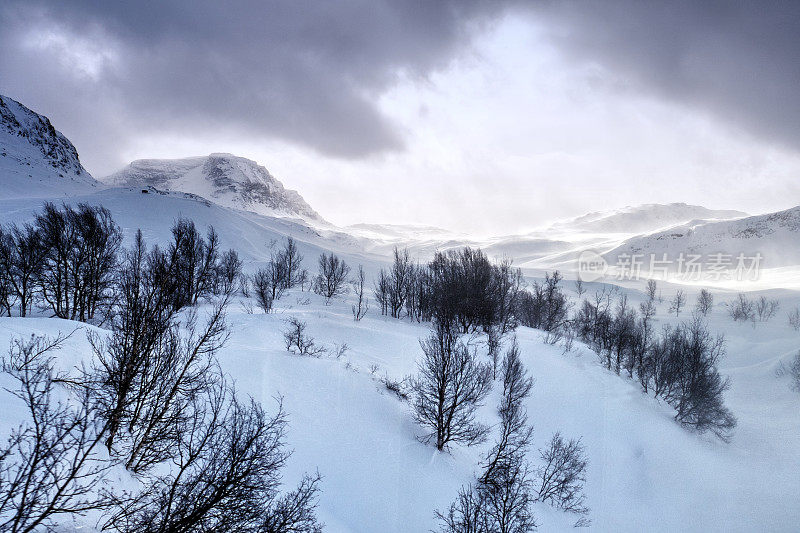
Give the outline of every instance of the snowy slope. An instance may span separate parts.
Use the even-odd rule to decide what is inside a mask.
[[[721,220],[745,217],[747,213],[731,210],[713,210],[700,206],[683,203],[674,203],[670,204],[646,204],[635,206],[630,206],[614,211],[589,213],[571,220],[554,223],[550,229],[556,231],[575,231],[597,233],[647,233],[698,219],[717,219]]]
[[[721,362],[721,372],[733,381],[726,400],[740,422],[730,445],[685,431],[673,421],[670,408],[641,393],[637,386],[601,368],[585,345],[568,354],[542,342],[540,332],[521,327],[518,332],[523,360],[537,381],[527,406],[535,431],[535,446],[542,446],[553,432],[560,431],[567,437],[583,437],[589,461],[586,490],[594,531],[791,531],[800,519],[796,499],[800,489],[800,413],[797,394],[774,371],[797,350],[797,333],[786,325],[785,312],[800,303],[798,294],[781,290],[770,295],[781,299],[781,314],[769,324],[732,324],[725,314],[724,301],[733,295],[718,292],[709,328],[727,334],[728,357]],[[474,478],[484,448],[456,447],[448,454],[416,441],[420,432],[407,405],[386,390],[378,379],[385,375],[397,381],[414,372],[421,351],[417,340],[428,332],[426,325],[380,317],[373,307],[362,322],[352,321],[350,296],[327,305],[318,296],[294,290],[282,298],[271,315],[248,313],[249,306],[234,301],[228,313],[232,336],[218,358],[242,394],[251,394],[269,410],[280,393],[289,416],[288,445],[293,451],[284,478],[289,487],[305,472],[319,470],[323,477],[319,514],[331,532],[422,532],[435,528],[434,511],[444,509],[456,496],[459,487]],[[262,215],[244,211],[233,191],[219,192],[194,162],[166,174],[187,176],[184,185],[199,185],[194,194],[152,191],[143,195],[140,187],[120,187],[74,196],[70,201],[107,206],[128,239],[141,227],[148,243],[167,243],[171,224],[179,217],[191,217],[202,231],[211,223],[217,229],[223,247],[235,247],[251,270],[268,259],[273,245],[291,235],[297,239],[307,269],[314,271],[318,254],[333,250],[352,265],[364,263],[371,283],[378,268],[385,265],[391,244],[410,243],[427,252],[468,242],[486,247],[491,256],[508,254],[532,265],[546,265],[588,245],[616,247],[613,235],[569,237],[573,229],[558,233],[469,241],[459,236],[400,227],[360,227],[361,235],[303,223],[301,213],[267,210]],[[673,243],[676,250],[694,240],[705,245],[731,243],[776,243],[787,258],[797,249],[798,209],[735,221],[690,223],[686,236],[652,239],[654,249]],[[308,332],[326,349],[346,342],[350,349],[341,357],[302,358],[286,353],[281,332],[292,315],[308,322]],[[84,324],[41,318],[0,318],[0,346],[7,346],[11,337],[72,330]],[[28,221],[43,202],[40,198],[0,199],[0,223]],[[536,504],[541,531],[573,531],[574,517]],[[78,364],[91,353],[81,329],[58,355],[65,368]],[[25,414],[14,409],[5,390],[0,389],[0,436],[20,421]],[[481,421],[495,424],[498,384],[480,414]],[[663,303],[656,318],[661,324],[672,322]],[[629,290],[632,305],[637,306],[642,293]],[[38,158],[32,165],[49,165],[42,151]],[[209,200],[235,203],[227,208]]]
[[[652,234],[633,237],[625,241],[619,246],[606,254],[607,259],[612,262],[621,254],[643,254],[647,256],[652,253],[674,256],[682,252],[706,256],[720,252],[736,256],[741,253],[750,256],[760,253],[763,257],[763,268],[796,266],[800,264],[800,206],[783,211],[733,220],[712,222],[702,220],[680,225]]]
[[[324,250],[335,250],[352,263],[363,263],[372,270],[383,257],[365,253],[362,241],[336,229],[312,228],[301,220],[268,216],[222,207],[201,197],[184,193],[151,192],[142,195],[140,188],[110,188],[91,194],[72,197],[68,202],[103,206],[109,209],[115,221],[122,228],[127,244],[140,227],[147,242],[167,242],[170,238],[170,228],[176,220],[182,217],[192,219],[203,234],[209,225],[213,225],[218,234],[223,247],[236,249],[249,268],[268,260],[275,246],[281,246],[287,236],[291,236],[297,240],[301,250],[309,259],[309,269],[316,269],[316,257]],[[29,221],[42,206],[43,199],[0,199],[0,224]]]
[[[176,191],[196,194],[223,206],[250,211],[264,215],[298,217],[311,221],[324,222],[296,191],[287,189],[262,166],[251,160],[229,154],[216,153],[208,156],[169,160],[147,159],[134,161],[127,167],[102,179],[105,183],[115,186],[151,186],[161,190]]]
[[[81,165],[76,149],[65,136],[55,129],[47,117],[37,114],[13,99],[0,95],[0,198],[45,197],[57,197],[88,192],[102,188]]]
[[[526,406],[535,430],[534,446],[542,446],[555,430],[570,438],[582,436],[589,462],[586,488],[593,531],[792,531],[800,516],[795,500],[800,490],[800,424],[799,397],[784,379],[774,376],[778,363],[796,351],[796,333],[781,320],[755,326],[730,323],[725,315],[721,295],[710,318],[712,331],[724,331],[728,338],[728,357],[722,361],[721,372],[733,379],[727,402],[740,421],[731,445],[687,432],[673,421],[670,408],[641,393],[636,385],[598,366],[595,355],[582,346],[565,355],[560,347],[543,344],[540,332],[521,327],[518,332],[523,362],[537,381]],[[315,295],[292,290],[281,299],[273,314],[248,314],[235,302],[227,315],[233,334],[219,356],[220,364],[235,380],[239,393],[252,395],[271,411],[279,393],[289,416],[288,445],[293,451],[284,476],[289,487],[305,472],[318,470],[323,477],[319,514],[330,532],[423,532],[435,528],[434,510],[443,509],[455,498],[459,487],[474,478],[483,448],[454,447],[451,453],[442,453],[415,440],[420,433],[408,405],[386,390],[378,379],[385,375],[397,380],[413,372],[421,353],[417,339],[428,332],[425,325],[385,318],[371,310],[362,322],[353,322],[347,298],[327,305]],[[339,360],[330,354],[311,359],[288,354],[281,343],[287,317],[303,319],[318,344],[330,349],[345,342],[350,348]],[[7,346],[11,337],[71,330],[79,324],[44,318],[0,318],[0,345]],[[542,531],[572,531],[575,517],[538,504],[534,508]],[[67,367],[91,353],[80,331],[58,355]],[[501,388],[499,382],[478,417],[487,423],[496,424],[495,408]],[[799,303],[798,295],[785,292],[779,294],[785,307]],[[658,322],[669,323],[665,304],[659,306]],[[5,409],[0,417],[6,425],[14,418]],[[631,292],[634,305],[642,294]],[[0,401],[6,402],[7,392],[1,391]]]

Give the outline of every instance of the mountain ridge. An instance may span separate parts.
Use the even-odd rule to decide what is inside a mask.
[[[703,206],[689,204],[681,202],[667,204],[651,203],[628,206],[616,210],[592,212],[568,220],[552,223],[548,229],[559,230],[574,230],[588,232],[646,233],[699,219],[709,220],[718,219],[725,220],[750,216],[746,212],[735,210],[720,210],[707,208]]]
[[[288,189],[263,166],[252,160],[227,153],[213,153],[206,156],[198,156],[176,159],[145,159],[135,160],[121,170],[101,179],[103,183],[112,186],[150,186],[167,191],[193,193],[226,207],[230,207],[270,216],[296,216],[312,222],[326,222],[323,218],[307,203],[297,191]]]
[[[0,195],[6,198],[59,196],[84,193],[101,187],[99,183],[88,173],[81,163],[76,148],[62,133],[55,128],[47,117],[39,114],[17,101],[6,96],[0,95],[0,174],[3,186]]]

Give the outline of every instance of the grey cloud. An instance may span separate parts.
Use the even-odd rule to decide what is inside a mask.
[[[53,1],[22,0],[0,7],[0,89],[45,113],[52,108],[66,134],[88,141],[90,127],[102,153],[133,135],[154,131],[190,134],[198,129],[220,128],[260,138],[275,138],[305,145],[328,155],[350,158],[402,148],[402,136],[376,106],[377,97],[394,84],[399,73],[421,77],[442,66],[467,45],[476,28],[501,12],[500,4],[480,1],[374,1],[344,0],[332,2],[257,1],[227,2],[218,0],[145,2]],[[24,45],[33,28],[50,28],[91,41],[90,46],[113,49],[116,59],[103,62],[91,76],[68,66],[55,57]]]
[[[285,0],[228,2],[223,0],[118,2],[114,1],[5,0],[0,6],[0,91],[47,115],[76,143],[88,166],[106,171],[121,164],[121,151],[132,138],[158,132],[185,136],[222,131],[258,140],[277,139],[309,147],[327,155],[353,159],[403,147],[403,134],[378,108],[377,99],[403,75],[424,77],[443,66],[470,45],[471,39],[506,10],[506,4],[527,4],[526,14],[544,22],[557,45],[573,57],[600,62],[662,98],[676,100],[710,112],[755,134],[800,149],[800,2],[783,2],[594,0],[547,2],[471,0],[347,0],[312,2]],[[91,73],[63,59],[75,50],[31,46],[30,41],[54,30],[82,39],[93,54],[108,49],[109,58],[96,59]]]
[[[664,98],[695,106],[758,136],[779,142],[796,150],[800,148],[800,2],[790,1],[683,0],[658,2],[647,0],[580,1],[546,2],[537,5],[534,12],[548,23],[552,35],[563,50],[583,60],[593,60],[629,77],[636,83]]]

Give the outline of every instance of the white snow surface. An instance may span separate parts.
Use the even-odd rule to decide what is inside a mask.
[[[698,219],[713,220],[721,220],[745,217],[748,213],[732,210],[714,210],[700,206],[683,203],[672,203],[670,204],[644,204],[611,211],[593,212],[570,220],[557,222],[551,225],[549,229],[559,231],[574,231],[598,233],[648,233]]]
[[[135,161],[123,169],[102,179],[106,183],[113,186],[154,187],[158,189],[196,194],[223,206],[250,211],[264,215],[298,217],[309,221],[324,222],[296,191],[287,189],[264,167],[251,160],[225,153],[217,153],[206,156],[181,159],[147,159]]]
[[[680,252],[706,255],[719,252],[737,255],[741,253],[751,256],[760,253],[764,258],[764,267],[770,268],[800,265],[800,206],[778,212],[725,221],[693,221],[651,234],[638,236],[628,239],[606,255],[612,262],[620,254],[659,254],[666,253],[671,256],[677,256]]]
[[[726,401],[740,421],[731,444],[689,432],[674,423],[671,408],[641,393],[637,385],[601,368],[594,354],[582,345],[565,355],[561,347],[544,344],[538,331],[520,327],[517,332],[524,364],[537,381],[526,406],[535,431],[535,446],[542,446],[555,430],[567,437],[582,437],[589,461],[586,489],[593,531],[794,531],[800,515],[796,500],[800,485],[800,409],[800,395],[790,389],[787,379],[775,376],[779,363],[797,351],[797,334],[781,320],[754,326],[733,324],[726,316],[721,293],[709,320],[712,330],[727,333],[728,353],[720,368],[733,382]],[[222,367],[235,381],[239,393],[253,396],[272,410],[279,395],[289,415],[288,446],[294,450],[284,476],[288,488],[305,473],[318,469],[323,477],[319,514],[330,532],[421,532],[435,528],[434,509],[444,510],[455,497],[459,487],[471,481],[479,470],[478,463],[488,444],[470,448],[456,446],[444,454],[416,440],[422,430],[414,423],[409,405],[390,393],[378,380],[384,376],[399,380],[413,372],[421,353],[417,339],[427,334],[427,325],[382,317],[372,309],[360,323],[352,320],[349,297],[326,304],[319,296],[294,290],[283,297],[272,314],[249,313],[236,301],[227,314],[233,336],[218,355]],[[14,337],[72,331],[86,325],[48,318],[0,318],[0,346]],[[317,344],[330,350],[320,358],[291,355],[283,347],[282,330],[291,315],[304,320]],[[576,518],[537,503],[534,509],[542,531],[570,531]],[[81,329],[57,355],[67,369],[90,356],[90,350]],[[5,391],[1,393],[4,409],[0,419],[5,432],[25,416]],[[493,393],[480,412],[481,420],[494,425],[501,384],[495,383]],[[786,307],[800,302],[797,293],[775,293]],[[674,322],[662,304],[657,317],[660,323]],[[349,348],[338,360],[332,355],[336,346],[346,342]],[[642,295],[636,291],[627,291],[634,304]],[[536,451],[528,455],[536,465]]]

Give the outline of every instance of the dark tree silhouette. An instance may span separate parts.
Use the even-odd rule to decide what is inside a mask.
[[[89,512],[108,508],[112,504],[100,489],[103,477],[111,463],[99,453],[106,423],[97,416],[90,389],[78,386],[65,391],[62,384],[72,382],[67,376],[56,372],[51,352],[59,348],[66,337],[60,336],[54,339],[34,337],[26,341],[18,340],[13,343],[7,358],[2,359],[2,371],[10,375],[18,385],[9,391],[23,402],[30,418],[12,432],[7,445],[0,449],[0,531],[15,533],[55,530],[59,518],[66,515],[81,516]],[[62,401],[64,392],[72,397],[70,402]]]
[[[425,442],[434,441],[437,449],[442,450],[451,442],[473,444],[483,441],[489,428],[475,421],[475,412],[490,390],[491,382],[491,370],[488,365],[479,363],[475,354],[444,327],[438,327],[429,337],[420,341],[424,354],[417,376],[411,382],[413,402],[417,422],[430,431],[421,440]]]
[[[330,299],[345,293],[347,289],[346,281],[350,271],[350,267],[346,263],[333,253],[329,254],[323,253],[320,257],[318,263],[319,268],[318,273],[314,280],[314,291],[323,296],[329,301]]]

